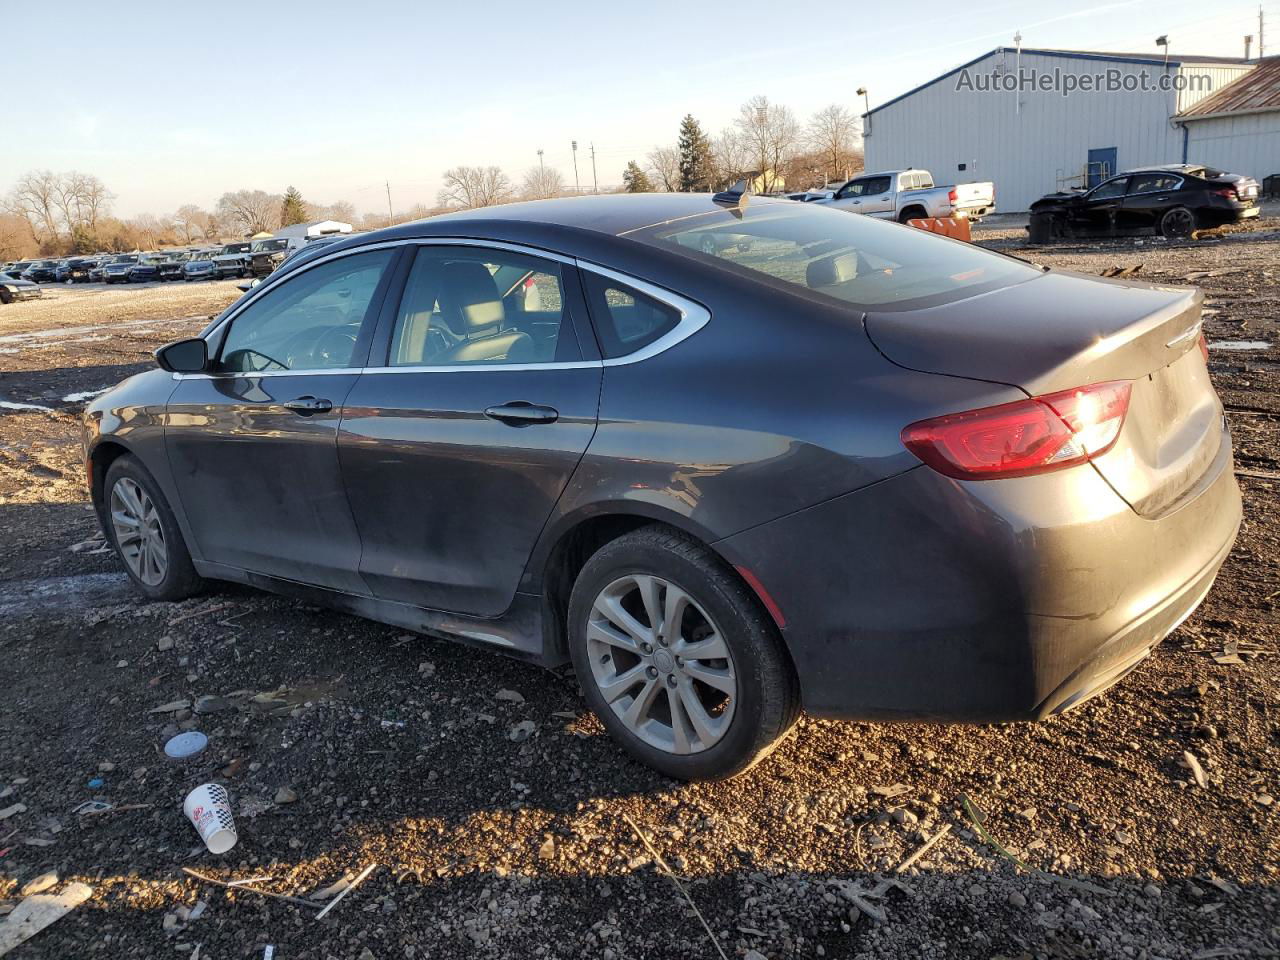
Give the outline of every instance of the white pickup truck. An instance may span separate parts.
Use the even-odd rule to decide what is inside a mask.
[[[978,220],[995,210],[995,190],[993,182],[973,182],[953,185],[935,186],[931,174],[924,170],[904,170],[864,174],[850,180],[831,194],[812,197],[809,201],[876,217],[904,222],[918,218],[951,217]]]

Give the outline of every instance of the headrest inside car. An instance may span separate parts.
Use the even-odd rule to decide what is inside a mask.
[[[808,266],[806,272],[806,283],[809,288],[815,289],[834,285],[854,279],[858,276],[858,254],[854,252],[847,252],[842,254],[832,255],[812,261]]]

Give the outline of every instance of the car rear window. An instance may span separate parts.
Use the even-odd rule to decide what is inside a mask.
[[[812,291],[865,309],[893,307],[900,309],[946,302],[1034,278],[1041,270],[1029,264],[913,228],[812,204],[761,203],[745,210],[719,210],[706,215],[630,232],[627,236],[699,259],[708,260],[747,276]]]
[[[679,311],[629,287],[588,271],[584,274],[591,310],[602,350],[606,358],[620,358],[636,352],[659,339],[678,325],[681,315]]]

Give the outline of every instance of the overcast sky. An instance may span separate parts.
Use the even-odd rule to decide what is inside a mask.
[[[571,140],[577,139],[580,181],[591,186],[590,144],[594,142],[600,184],[617,184],[628,159],[640,161],[655,144],[673,142],[680,116],[691,111],[713,135],[732,121],[741,102],[759,93],[790,106],[802,119],[832,101],[862,112],[856,88],[866,85],[873,106],[1021,34],[1024,46],[1155,52],[1154,37],[1167,32],[1173,52],[1242,56],[1244,33],[1256,33],[1258,3],[1191,0],[1135,0],[1078,6],[1030,4],[1024,0],[835,4],[653,2],[595,4],[276,0],[270,2],[60,3],[15,6],[8,0],[0,80],[7,102],[0,144],[0,194],[30,168],[95,173],[115,192],[117,214],[165,213],[188,201],[211,207],[223,191],[248,187],[280,192],[290,183],[318,204],[348,199],[361,211],[386,209],[383,181],[389,181],[396,210],[434,201],[441,171],[455,164],[499,164],[518,183],[539,150],[573,184]],[[1280,0],[1264,0],[1272,51],[1280,54]]]

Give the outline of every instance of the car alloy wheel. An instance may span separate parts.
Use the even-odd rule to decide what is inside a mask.
[[[632,574],[616,579],[599,592],[592,605],[586,631],[587,649],[592,677],[601,696],[630,732],[652,747],[671,754],[685,755],[703,752],[719,742],[732,724],[738,695],[737,677],[731,652],[714,621],[689,593],[673,582],[648,574]]]
[[[168,551],[159,513],[155,504],[145,490],[133,478],[121,477],[112,488],[109,505],[111,521],[120,553],[133,574],[143,583],[149,586],[158,586],[165,578],[168,568]]]
[[[1195,226],[1194,215],[1186,207],[1176,207],[1166,212],[1161,220],[1161,232],[1167,238],[1184,238],[1191,235]]]

